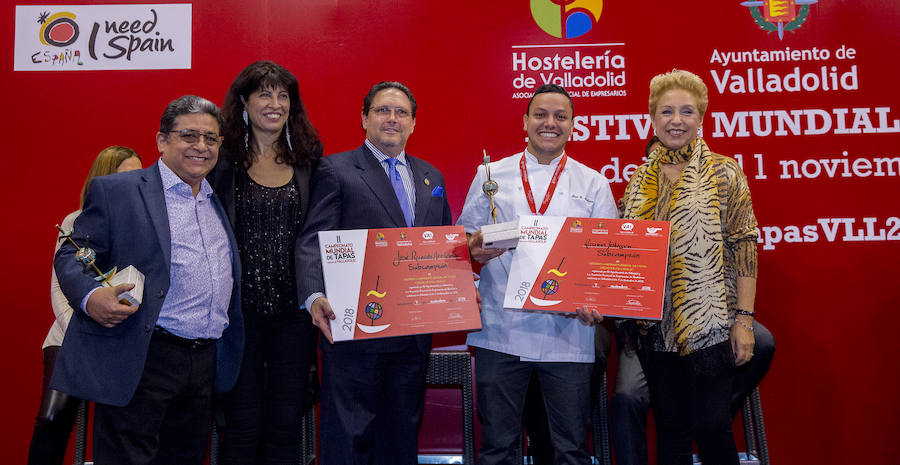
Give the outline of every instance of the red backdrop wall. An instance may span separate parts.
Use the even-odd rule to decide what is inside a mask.
[[[749,9],[736,1],[671,2],[604,2],[600,17],[585,36],[557,40],[535,24],[528,1],[478,2],[274,0],[261,1],[201,0],[194,3],[191,70],[13,72],[14,2],[5,1],[0,33],[4,41],[2,81],[5,91],[3,196],[6,206],[0,234],[5,331],[2,347],[4,417],[0,458],[9,463],[23,463],[40,392],[42,340],[52,320],[47,288],[56,223],[77,207],[78,192],[94,155],[108,144],[135,147],[147,166],[158,159],[153,138],[166,102],[190,92],[221,103],[229,83],[244,66],[258,59],[271,59],[291,69],[300,80],[303,99],[329,153],[351,149],[363,142],[359,119],[362,96],[372,83],[388,78],[409,84],[420,104],[416,129],[407,150],[432,162],[445,173],[453,213],[458,214],[483,147],[496,158],[524,149],[521,117],[527,100],[517,97],[516,78],[591,74],[583,69],[566,70],[551,57],[600,56],[594,74],[623,76],[617,86],[571,86],[579,119],[568,153],[613,178],[621,178],[624,165],[640,164],[646,137],[647,85],[652,76],[679,66],[701,75],[711,90],[703,134],[713,151],[742,158],[750,183],[761,234],[757,312],[778,340],[778,353],[762,388],[771,456],[779,463],[889,463],[895,460],[900,387],[892,345],[900,322],[896,264],[900,256],[900,212],[892,196],[899,191],[900,100],[895,84],[900,52],[900,4],[891,0],[860,2],[822,0],[810,6],[804,23],[781,38],[758,27]],[[748,74],[770,86],[766,93],[750,92]],[[793,60],[786,48],[818,55]],[[772,61],[771,51],[785,52],[789,59]],[[550,69],[529,59],[550,57]],[[625,187],[621,180],[612,185],[617,197]],[[821,80],[841,88],[824,90]]]

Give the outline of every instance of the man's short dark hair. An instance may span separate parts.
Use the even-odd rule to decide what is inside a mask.
[[[376,94],[383,90],[392,88],[399,90],[405,94],[409,100],[411,105],[411,112],[412,118],[416,118],[417,106],[416,100],[408,87],[401,83],[396,81],[382,81],[372,86],[364,99],[362,113],[364,114],[368,114],[371,108],[372,103]]]
[[[526,114],[530,114],[530,110],[532,102],[537,95],[544,93],[558,93],[566,96],[570,103],[570,106],[574,117],[574,103],[571,98],[568,92],[561,86],[554,84],[544,84],[539,87],[534,93],[528,103],[526,110]]]
[[[174,130],[176,117],[186,114],[206,113],[213,117],[217,122],[220,129],[222,126],[222,121],[219,109],[215,104],[208,100],[194,95],[185,95],[174,100],[168,104],[161,118],[159,132],[163,133],[167,133]]]

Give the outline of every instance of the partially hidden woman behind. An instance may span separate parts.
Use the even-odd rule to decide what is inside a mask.
[[[652,124],[661,144],[631,178],[619,205],[622,218],[671,221],[669,257],[662,321],[637,321],[630,329],[630,342],[637,345],[640,360],[646,374],[657,431],[659,464],[692,464],[691,441],[696,441],[703,464],[738,464],[738,456],[731,428],[730,401],[736,366],[746,363],[753,355],[753,323],[757,268],[757,224],[746,177],[734,159],[711,152],[705,141],[698,134],[708,103],[708,88],[698,76],[681,69],[653,77],[650,84],[649,110]]]
[[[43,380],[40,409],[37,417],[29,450],[28,465],[62,465],[69,438],[75,422],[79,400],[61,392],[48,388],[57,355],[73,312],[59,286],[55,271],[51,266],[51,303],[55,318],[43,344]],[[91,181],[96,177],[143,168],[141,160],[135,151],[129,148],[120,146],[111,146],[101,151],[95,159],[83,185],[79,205],[82,205]],[[60,226],[67,233],[73,229],[75,219],[81,212],[80,208],[65,217]],[[55,251],[62,244],[58,239]]]
[[[294,259],[294,246],[308,208],[310,174],[324,151],[300,98],[297,78],[279,64],[260,60],[241,71],[226,94],[223,109],[223,141],[218,164],[207,177],[224,206],[237,238],[242,266],[241,299],[245,325],[245,350],[237,386],[221,400],[223,412],[221,458],[223,464],[269,464],[296,463],[299,457],[302,412],[311,402],[310,369],[315,362],[317,332],[307,311],[301,309],[296,287],[296,274],[305,268]]]

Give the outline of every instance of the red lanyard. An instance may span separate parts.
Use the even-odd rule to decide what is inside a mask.
[[[559,179],[567,160],[567,156],[563,154],[552,176],[550,183],[546,192],[539,211],[537,210],[532,192],[532,189],[528,177],[525,152],[523,152],[520,162],[520,171],[527,200],[532,213],[543,215],[547,210],[552,197],[557,187]]]

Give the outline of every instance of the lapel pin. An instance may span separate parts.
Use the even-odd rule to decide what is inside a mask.
[[[428,178],[425,178],[424,180],[424,184],[427,186],[431,185],[430,184],[430,182]]]

